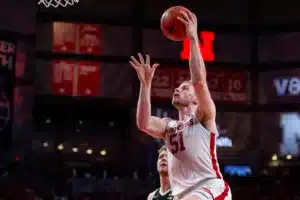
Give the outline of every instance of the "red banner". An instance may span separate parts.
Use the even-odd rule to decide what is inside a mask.
[[[79,27],[79,53],[99,54],[101,53],[100,44],[102,36],[101,30],[99,25],[80,24]]]
[[[158,98],[169,98],[172,96],[174,89],[174,85],[175,81],[174,72],[173,74],[174,69],[157,69],[153,78],[152,85],[152,96]]]
[[[73,88],[74,82],[74,70],[76,65],[76,61],[53,61],[52,64],[52,90],[53,94],[58,95],[67,95],[72,96],[74,92]]]
[[[76,40],[78,26],[77,24],[61,22],[54,22],[53,25],[53,34],[52,51],[57,52],[67,52],[74,53],[76,49],[76,44],[77,38]]]
[[[236,102],[248,102],[247,73],[243,71],[225,70],[207,70],[207,80],[210,91],[212,96],[215,101]],[[190,75],[188,69],[173,69],[169,68],[167,69],[160,69],[156,71],[153,81],[152,86],[152,96],[156,98],[171,98],[174,90],[177,87],[185,80],[190,80]]]
[[[214,100],[218,101],[235,102],[248,102],[248,94],[247,79],[248,81],[247,73],[243,71],[225,70],[210,70],[208,71],[207,72],[207,79],[209,88],[212,96]]]
[[[52,92],[57,95],[80,96],[100,96],[100,63],[96,62],[81,61],[53,61],[52,66],[52,70],[53,74],[52,79]]]
[[[78,77],[78,95],[81,96],[99,96],[100,94],[100,67],[98,62],[90,62],[86,61],[88,62],[80,62],[79,66]]]

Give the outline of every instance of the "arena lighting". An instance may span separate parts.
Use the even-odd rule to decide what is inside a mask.
[[[287,156],[286,154],[286,159],[289,160],[293,159],[292,158],[292,155],[288,154]]]
[[[108,152],[104,149],[100,151],[100,155],[105,156],[107,153]]]
[[[73,146],[72,150],[74,153],[78,152],[78,148],[74,147]]]
[[[47,118],[45,122],[47,123],[45,124],[50,124],[51,123],[51,119],[49,118]]]
[[[277,154],[273,154],[271,158],[273,162],[274,161],[277,161],[278,159],[278,158]]]
[[[62,150],[64,149],[63,144],[59,144],[57,147],[57,149],[61,151]]]
[[[90,155],[91,154],[93,153],[92,148],[91,150],[90,148],[86,150],[86,153]]]
[[[49,143],[48,145],[48,142],[44,142],[42,143],[43,147],[46,147],[44,148],[48,147]]]
[[[15,157],[15,161],[20,161],[20,156],[16,155]]]

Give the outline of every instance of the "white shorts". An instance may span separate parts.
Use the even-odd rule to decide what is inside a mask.
[[[199,196],[201,200],[231,200],[232,198],[231,191],[229,186],[224,180],[220,179],[213,179],[209,180],[204,182],[206,183],[197,184],[189,188],[184,192],[177,197],[179,200],[184,198],[185,197],[190,195],[194,195]]]

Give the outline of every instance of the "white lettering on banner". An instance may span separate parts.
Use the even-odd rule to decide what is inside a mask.
[[[15,45],[12,43],[7,42],[5,41],[1,41],[0,39],[0,51],[1,53],[5,53],[9,54],[10,53],[14,53],[15,51]]]
[[[96,72],[97,71],[97,67],[95,66],[81,65],[80,75],[88,75],[89,72]]]
[[[228,81],[229,83],[228,90],[231,91],[235,90],[238,91],[242,89],[242,85],[241,80],[235,80],[229,79]]]
[[[154,75],[153,80],[153,85],[156,87],[170,87],[170,77],[168,76],[158,76]]]
[[[275,79],[274,81],[274,85],[278,96],[283,96],[287,95],[294,96],[300,95],[300,77],[290,77],[292,78],[287,78]]]
[[[211,92],[211,95],[214,100],[219,101],[225,100],[230,101],[228,100],[233,101],[246,101],[248,97],[247,94],[239,93],[241,94],[236,93],[224,92]]]
[[[86,24],[84,24],[83,28],[84,26],[83,31],[89,32],[93,32],[97,31],[97,28],[94,26]]]
[[[292,154],[296,155],[299,154],[300,150],[300,117],[299,113],[284,113],[280,115],[280,124],[282,128],[282,133],[281,152],[283,154]]]
[[[75,24],[62,22],[54,22],[53,25],[53,31],[55,38],[54,36],[55,43],[62,45],[63,44],[66,42],[73,42],[75,39],[75,33],[76,29],[75,28]]]
[[[0,52],[0,62],[1,66],[7,66],[9,63],[9,59],[8,61],[7,55],[1,54]]]
[[[219,82],[220,82],[219,78],[215,77],[213,79],[212,77],[209,81],[208,79],[208,85],[209,89],[213,89],[214,90],[218,89],[218,88],[220,84]]]
[[[68,80],[69,81],[73,80],[73,64],[69,64],[64,62],[61,62],[55,66],[54,77],[54,83],[60,83],[64,80]]]
[[[98,46],[100,45],[99,40],[100,39],[96,38],[98,37],[92,34],[85,34],[83,38],[80,41],[80,45],[83,46]]]
[[[16,51],[16,47],[15,44],[1,40],[0,41],[0,66],[5,67],[9,69],[12,69],[13,65],[13,55]]]

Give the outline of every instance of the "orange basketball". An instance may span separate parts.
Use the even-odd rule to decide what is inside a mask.
[[[190,11],[186,8],[181,6],[175,6],[166,10],[163,14],[160,21],[161,29],[165,36],[171,40],[176,41],[180,41],[184,40],[187,36],[185,25],[180,21],[176,18],[179,16],[181,16],[183,15],[179,12],[182,11]]]

